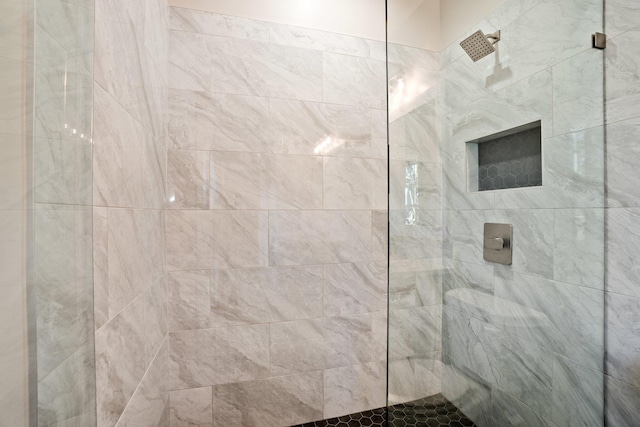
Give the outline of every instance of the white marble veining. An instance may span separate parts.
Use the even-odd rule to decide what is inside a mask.
[[[324,265],[324,287],[323,291],[324,307],[324,314],[328,316],[345,315],[381,311],[386,309],[387,301],[387,269],[386,262],[373,262],[369,263]]]
[[[170,22],[170,29],[193,33],[205,34],[266,42],[269,42],[269,35],[270,25],[265,22],[233,16],[210,13],[192,9],[175,7],[171,7]]]
[[[278,376],[360,364],[383,360],[385,356],[386,337],[381,334],[382,327],[386,332],[386,322],[380,324],[377,313],[304,320],[271,324],[270,346],[271,350],[271,374]]]
[[[640,154],[640,150],[636,142],[640,136],[640,119],[636,118],[606,125],[607,138],[606,163],[606,194],[608,207],[640,207],[640,193],[636,173],[636,167]]]
[[[442,303],[443,269],[441,259],[420,259],[418,260],[395,260],[390,263],[389,282],[390,293],[389,304],[391,309],[398,309],[425,306],[438,305]]]
[[[388,213],[385,211],[372,211],[372,234],[371,255],[371,259],[375,261],[386,260],[388,256]]]
[[[271,98],[269,102],[269,137],[271,150],[291,154],[325,155],[351,157],[370,157],[372,152],[372,145],[374,141],[380,144],[379,138],[384,138],[384,157],[386,157],[386,130],[383,136],[378,129],[379,125],[386,123],[386,117],[374,116],[376,111],[361,107],[347,106],[321,103],[279,99]],[[373,132],[374,128],[379,132],[375,134],[376,141]]]
[[[389,373],[388,374],[389,403],[394,404],[403,403],[434,395],[441,391],[441,372],[442,366],[439,352],[433,352],[428,354],[404,358],[396,360],[390,360],[388,364]]]
[[[372,363],[333,369],[324,371],[324,419],[332,418],[386,406],[386,362],[380,362]]]
[[[607,422],[613,425],[628,427],[632,427],[640,422],[640,415],[637,410],[640,405],[640,390],[612,377],[606,376],[605,381],[606,398],[605,413]]]
[[[323,291],[321,267],[317,266],[304,267],[244,269],[234,269],[214,270],[211,274],[210,327],[218,327],[232,325],[275,322],[319,317],[323,315],[321,302]]]
[[[552,67],[553,79],[553,94],[554,134],[559,135],[596,126],[602,125],[604,121],[604,86],[593,82],[603,81],[604,59],[603,52],[595,49],[591,49],[570,58]]]
[[[253,41],[211,36],[208,41],[210,56],[215,59],[212,63],[211,76],[211,89],[216,92],[263,96],[314,101],[321,101],[323,88],[322,71],[322,52],[306,49],[282,46]]]
[[[506,26],[501,28],[501,41],[498,47],[498,55],[490,59],[492,67],[488,68],[494,89],[499,89],[583,51],[591,48],[591,39],[587,35],[602,28],[602,3],[598,0],[559,2],[544,0]],[[566,24],[567,16],[571,16],[571,24]]]
[[[568,427],[590,425],[603,425],[604,421],[604,384],[602,371],[585,367],[571,360],[556,355],[554,362],[553,378],[554,386],[552,394],[552,411],[551,420],[557,424]]]
[[[169,270],[192,269],[198,269],[203,270],[215,268],[242,267],[255,267],[267,265],[267,237],[268,229],[266,212],[254,211],[168,211],[167,216],[167,266]]]
[[[138,387],[121,417],[115,427],[136,427],[140,426],[149,427],[160,426],[165,409],[169,401],[169,392],[166,386],[166,382],[165,377],[168,365],[168,346],[167,341],[164,341],[161,347],[154,353],[154,357],[148,366],[147,370]]]
[[[269,264],[273,266],[367,261],[371,259],[371,248],[372,216],[370,211],[270,211],[269,216]]]
[[[640,232],[635,226],[640,218],[640,210],[636,208],[607,209],[606,232],[607,239],[606,246],[607,256],[606,261],[607,283],[607,291],[640,298],[640,290],[637,285],[640,272],[635,256],[640,240]]]
[[[424,210],[404,211],[391,211],[389,214],[389,254],[391,260],[408,259],[438,258],[442,258],[443,226],[443,221],[441,212],[433,210]],[[408,220],[408,216],[412,218],[416,217],[415,222]]]
[[[439,162],[440,150],[440,140],[439,136],[440,128],[440,119],[427,113],[430,113],[420,108],[392,122],[389,126],[389,159],[396,160],[431,162]]]
[[[640,48],[637,41],[640,37],[640,28],[635,28],[608,41],[610,49],[605,51],[605,64],[606,72],[605,76],[606,92],[606,119],[608,123],[612,123],[623,120],[640,116],[640,90],[637,89],[640,78],[637,73],[640,68]]]
[[[145,355],[144,322],[144,299],[141,295],[115,317],[96,332],[95,340],[96,350],[96,374],[98,426],[114,426],[122,414],[129,400],[133,395],[146,370]]]
[[[93,376],[94,372],[94,358],[93,347],[90,343],[80,347],[44,378],[40,379],[37,386],[37,390],[39,395],[37,413],[38,423],[44,425],[66,425],[67,420],[74,420],[79,426],[82,421],[87,425],[96,425],[95,408],[95,392]],[[16,409],[12,408],[6,412],[10,413]],[[68,425],[74,425],[72,421]]]
[[[629,30],[637,28],[640,16],[640,12],[634,0],[610,0],[606,3],[605,14],[605,19],[606,31],[608,38],[613,38]]]
[[[214,427],[220,427],[234,425],[240,425],[248,427],[274,426],[290,425],[323,419],[322,392],[323,381],[321,372],[309,373],[242,383],[217,386],[213,386]]]
[[[323,200],[325,209],[370,209],[381,210],[387,208],[387,176],[386,172],[387,164],[385,160],[371,159],[358,159],[330,157],[325,157],[323,165],[323,187],[324,195]]]
[[[208,327],[210,315],[210,275],[208,271],[177,271],[168,273],[168,316],[169,330],[173,331],[195,329],[202,329]]]
[[[173,332],[169,334],[170,350],[169,384],[173,390],[239,382],[268,377],[270,373],[269,364],[269,325],[247,325],[213,329],[201,329],[186,331]]]
[[[185,211],[175,210],[166,212],[166,261],[168,270],[206,270],[212,268],[213,248],[213,240],[208,211]]]
[[[323,102],[383,109],[386,107],[386,67],[384,61],[361,58],[331,53],[324,53],[322,68]]]
[[[171,31],[170,43],[169,86],[173,89],[197,90],[206,91],[211,90],[211,65],[212,59],[209,54],[208,43],[209,37],[199,34],[180,31]]]
[[[211,182],[210,209],[318,209],[322,207],[323,167],[321,158],[308,156],[292,156],[276,154],[212,152],[211,156],[210,171]]]
[[[342,54],[357,56],[366,58],[370,56],[369,44],[367,40],[361,38],[307,28],[273,23],[270,28],[270,41],[272,44],[302,48]]]
[[[604,296],[601,290],[561,283],[522,274],[501,271],[496,275],[495,296],[519,304],[508,306],[509,316],[494,317],[495,325],[511,333],[517,335],[595,369],[602,370],[604,306]]]
[[[170,149],[167,153],[167,185],[168,207],[172,209],[186,208],[209,209],[210,182],[209,177],[210,166],[209,161],[210,157],[209,152],[192,150],[180,150]]]
[[[440,306],[429,306],[404,309],[396,309],[391,312],[389,318],[389,357],[395,359],[428,353],[440,350],[441,344],[437,338],[441,336],[442,326],[442,311]]]
[[[491,390],[475,376],[472,377],[462,370],[457,367],[449,360],[445,360],[443,365],[442,376],[442,394],[466,415],[479,425],[484,426],[491,426]]]
[[[607,336],[605,365],[607,374],[615,378],[621,379],[632,386],[640,388],[640,380],[638,376],[637,356],[640,349],[640,336],[637,317],[640,309],[640,299],[612,293],[607,293],[607,321],[606,328]]]
[[[169,138],[177,148],[206,150],[243,151],[270,151],[267,136],[263,129],[268,129],[268,101],[263,98],[244,96],[175,90],[171,90],[169,94]]]
[[[108,251],[109,317],[112,317],[128,304],[135,297],[154,283],[161,273],[164,266],[164,257],[163,253],[164,241],[163,233],[158,233],[164,221],[164,214],[158,211],[118,209],[110,209],[108,213]]]
[[[211,387],[198,388],[172,391],[170,396],[171,408],[171,426],[176,427],[212,427],[213,423],[212,394]]]
[[[605,227],[605,214],[603,209],[589,209],[563,210],[555,210],[554,233],[555,242],[553,256],[553,280],[587,286],[591,288],[603,290],[605,273],[604,263],[605,255],[604,241]]]
[[[552,422],[542,416],[542,414],[534,410],[519,400],[504,392],[497,388],[493,388],[491,394],[491,408],[492,422],[496,425],[509,425],[515,423],[523,427],[557,427]]]

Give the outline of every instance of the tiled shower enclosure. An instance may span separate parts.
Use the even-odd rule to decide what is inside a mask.
[[[306,21],[282,23],[231,13],[240,1],[227,4],[227,14],[187,8],[188,0],[17,0],[0,6],[0,426],[123,427],[361,425],[598,426],[640,426],[638,248],[640,244],[638,179],[640,120],[640,7],[635,0],[496,0],[494,7],[448,0],[425,0],[414,8],[399,0],[369,2],[379,9],[381,36],[377,40],[313,28]],[[513,224],[513,263],[501,266],[483,260],[484,223]],[[477,30],[502,33],[494,53],[473,63],[458,44]],[[590,35],[606,31],[607,49],[593,49]],[[425,40],[421,30],[439,21],[438,40]],[[457,27],[457,40],[444,43],[447,26]]]

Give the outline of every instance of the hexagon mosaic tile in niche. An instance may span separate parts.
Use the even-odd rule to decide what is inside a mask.
[[[475,427],[474,423],[463,414],[459,409],[440,394],[407,403],[396,405],[386,408],[381,408],[336,418],[303,424],[295,427],[357,427],[361,426],[384,427]]]
[[[538,186],[542,185],[541,130],[540,126],[534,128],[480,143],[478,147],[478,187],[479,191]]]

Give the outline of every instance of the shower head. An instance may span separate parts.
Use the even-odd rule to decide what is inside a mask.
[[[479,30],[461,42],[460,45],[470,57],[475,62],[484,57],[496,51],[494,46],[500,39],[500,30],[486,36],[481,30]]]

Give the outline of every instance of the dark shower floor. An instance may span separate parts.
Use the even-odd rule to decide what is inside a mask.
[[[455,406],[440,394],[403,404],[395,405],[388,408],[381,408],[331,419],[302,424],[294,427],[357,427],[361,426],[384,427],[420,427],[424,426],[433,427],[475,427],[474,423],[470,420]]]

